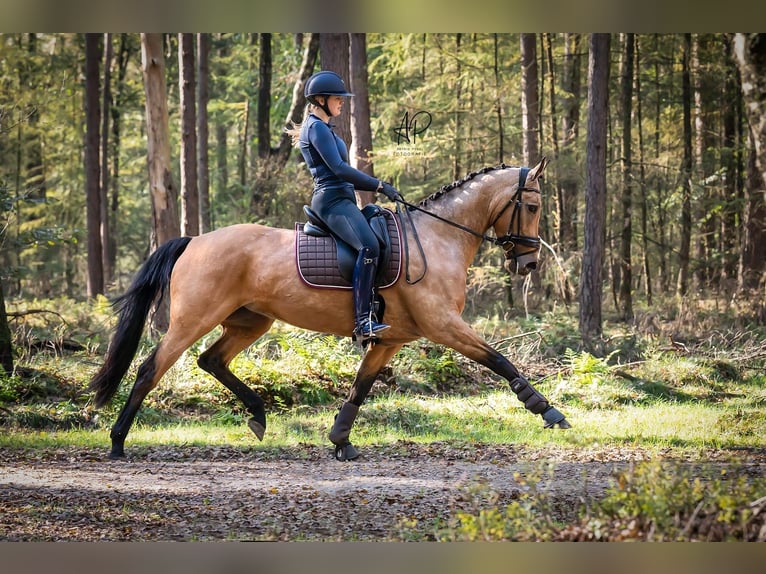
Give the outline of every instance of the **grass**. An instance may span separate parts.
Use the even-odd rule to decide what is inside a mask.
[[[577,447],[593,445],[625,445],[646,448],[737,448],[762,446],[766,430],[765,328],[734,325],[727,330],[721,319],[681,347],[662,344],[663,338],[620,323],[608,324],[607,353],[598,358],[572,345],[578,338],[573,314],[548,312],[527,318],[481,318],[475,328],[522,369],[574,426],[567,432],[544,430],[540,417],[529,414],[497,375],[450,350],[423,340],[408,345],[391,361],[391,370],[378,380],[358,417],[352,437],[358,446],[409,441],[425,443],[435,441]],[[349,340],[308,333],[278,323],[273,330],[236,358],[231,368],[264,398],[268,406],[268,428],[264,443],[259,444],[245,426],[249,415],[231,393],[196,366],[196,356],[217,337],[216,331],[203,338],[179,360],[145,401],[127,444],[224,444],[247,448],[285,448],[302,443],[326,445],[329,427],[352,382],[361,356]],[[95,412],[86,388],[103,355],[115,319],[103,298],[91,304],[61,300],[32,302],[29,307],[54,311],[21,316],[15,327],[18,371],[12,376],[0,378],[0,447],[31,447],[61,445],[108,446],[108,432],[131,387],[124,381],[111,407]],[[126,378],[133,380],[138,363],[152,350],[147,339]],[[677,333],[679,324],[668,322],[664,328]],[[71,341],[74,351],[63,350],[62,341]]]
[[[404,441],[420,443],[442,442],[488,444],[510,444],[544,447],[560,446],[574,448],[616,445],[649,449],[675,448],[682,449],[720,448],[727,449],[762,447],[766,426],[763,410],[741,411],[695,403],[677,404],[658,402],[650,406],[624,406],[614,409],[589,409],[561,406],[574,428],[566,431],[543,429],[541,418],[527,412],[511,394],[496,391],[472,397],[441,397],[401,396],[393,393],[370,400],[361,410],[353,431],[352,439],[357,446],[388,444]],[[296,408],[268,414],[267,434],[260,444],[244,424],[244,417],[234,417],[224,422],[208,419],[136,424],[129,435],[128,445],[228,445],[240,448],[287,448],[300,444],[329,445],[326,436],[337,408],[326,407]],[[50,430],[19,427],[7,429],[0,437],[0,447],[58,447],[70,445],[108,448],[108,430],[114,418],[99,417],[91,428]]]

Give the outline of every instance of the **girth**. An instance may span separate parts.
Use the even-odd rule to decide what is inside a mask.
[[[317,214],[308,206],[304,206],[304,212],[308,219],[307,223],[296,222],[296,262],[299,274],[305,283],[312,286],[333,288],[350,289],[354,265],[358,254],[355,249],[333,235],[331,230]],[[373,204],[368,204],[362,210],[379,242],[380,252],[375,285],[379,288],[391,287],[398,279],[401,271],[400,230],[398,220],[392,211]]]

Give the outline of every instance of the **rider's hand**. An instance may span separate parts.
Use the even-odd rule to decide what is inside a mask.
[[[390,184],[386,182],[381,182],[381,185],[378,191],[384,194],[388,199],[392,201],[403,200],[402,196],[396,188]]]

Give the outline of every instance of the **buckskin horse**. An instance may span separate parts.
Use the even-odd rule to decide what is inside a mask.
[[[111,458],[125,457],[124,442],[143,400],[185,350],[220,324],[223,330],[219,338],[198,357],[198,365],[235,393],[252,416],[247,425],[261,441],[266,429],[265,405],[261,397],[232,373],[228,366],[234,357],[267,332],[276,320],[304,329],[345,337],[351,336],[354,324],[350,289],[314,287],[304,280],[295,263],[296,230],[269,227],[257,224],[235,224],[198,236],[172,239],[155,250],[139,270],[127,291],[114,302],[120,316],[103,364],[90,382],[96,408],[109,403],[134,359],[150,308],[166,293],[170,296],[168,329],[157,346],[138,368],[136,381],[111,431]],[[402,245],[411,247],[414,266],[420,268],[418,280],[399,279],[378,292],[385,304],[385,320],[392,327],[364,348],[364,355],[348,395],[336,416],[329,434],[337,460],[352,460],[360,454],[349,439],[353,423],[379,372],[402,346],[421,337],[451,348],[505,378],[527,410],[542,417],[546,428],[570,428],[568,421],[503,355],[488,344],[460,317],[465,305],[467,272],[482,242],[488,240],[504,249],[506,270],[525,276],[537,266],[540,244],[538,229],[541,207],[540,179],[548,162],[545,158],[533,168],[500,165],[483,169],[440,189],[417,205],[406,203],[397,215],[404,229]],[[412,264],[404,253],[404,267]]]

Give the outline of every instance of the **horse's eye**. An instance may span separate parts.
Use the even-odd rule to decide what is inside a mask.
[[[528,205],[528,209],[531,213],[535,214],[538,210],[538,206],[534,205]]]

